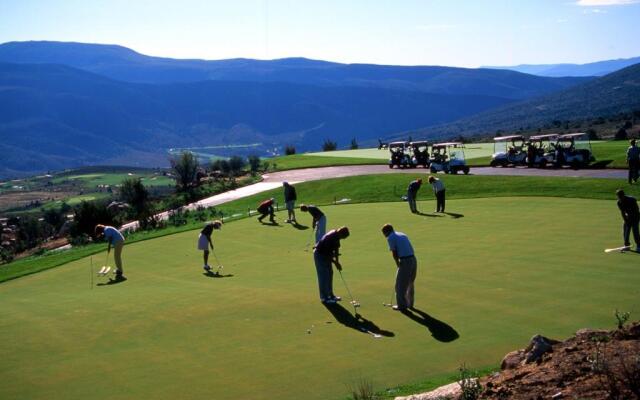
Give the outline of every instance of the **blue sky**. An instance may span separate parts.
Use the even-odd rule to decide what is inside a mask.
[[[583,63],[607,59],[640,56],[640,0],[302,0],[238,0],[234,1],[202,0],[167,1],[163,0],[0,0],[0,42],[31,40],[51,40],[119,44],[149,55],[183,58],[221,59],[239,57],[266,59],[299,56],[340,62],[409,65],[440,65],[463,66],[533,64],[566,62]]]

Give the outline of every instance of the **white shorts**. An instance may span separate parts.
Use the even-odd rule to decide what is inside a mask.
[[[198,250],[208,251],[209,249],[209,242],[206,236],[201,233],[199,236],[198,241]]]

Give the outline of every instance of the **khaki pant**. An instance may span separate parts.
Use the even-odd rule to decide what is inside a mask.
[[[123,247],[124,245],[124,240],[113,245],[114,251],[114,260],[116,265],[116,269],[122,273],[123,271],[122,264],[122,260],[121,256]]]
[[[396,303],[399,308],[410,308],[414,306],[414,283],[417,273],[417,259],[413,256],[400,259],[399,265],[397,270],[395,290],[396,292]]]

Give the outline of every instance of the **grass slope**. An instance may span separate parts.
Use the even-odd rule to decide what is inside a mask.
[[[449,376],[462,361],[472,366],[496,365],[507,351],[523,346],[534,333],[561,338],[582,327],[609,327],[613,322],[612,311],[616,308],[636,313],[640,277],[637,273],[638,254],[604,254],[602,248],[620,244],[619,217],[613,201],[542,198],[451,200],[447,208],[465,216],[461,218],[410,215],[402,202],[325,207],[330,227],[347,224],[353,235],[342,244],[344,275],[362,306],[362,316],[393,336],[377,339],[350,327],[348,302],[338,320],[318,302],[315,273],[310,254],[302,251],[311,231],[285,226],[261,226],[252,218],[228,224],[214,238],[218,255],[230,277],[215,280],[201,275],[199,254],[195,249],[197,230],[127,245],[124,254],[127,282],[89,289],[89,260],[85,258],[55,269],[0,285],[2,313],[0,320],[0,373],[4,378],[0,398],[61,399],[71,398],[114,399],[139,398],[171,399],[292,398],[303,396],[312,399],[341,398],[360,377],[372,381],[377,389],[413,381]],[[419,260],[416,305],[433,319],[423,324],[381,306],[391,296],[394,268],[379,227],[388,220],[411,237]],[[347,296],[338,275],[334,280],[337,294]],[[433,209],[433,200],[418,205],[424,210]],[[101,265],[102,255],[94,256],[94,266]]]
[[[613,199],[615,191],[620,187],[624,187],[627,193],[640,198],[640,187],[626,185],[626,183],[611,179],[506,176],[482,176],[440,175],[447,188],[449,199],[519,196],[538,196],[595,199]],[[400,197],[405,194],[406,187],[410,181],[418,177],[425,177],[425,170],[416,170],[416,175],[396,174],[384,174],[330,179],[297,184],[298,199],[302,202],[320,205],[331,204],[336,200],[347,198],[352,203],[383,202],[400,202]],[[101,248],[100,244],[59,253],[54,253],[22,259],[0,268],[0,282],[54,267],[97,252]],[[276,189],[225,204],[216,208],[228,216],[246,216],[248,208],[254,210],[259,202],[267,198],[275,197],[282,206],[284,202],[282,189]],[[144,240],[200,227],[201,223],[169,228],[164,230],[135,233],[128,242]],[[431,187],[425,184],[418,195],[418,199],[426,200],[433,198]]]

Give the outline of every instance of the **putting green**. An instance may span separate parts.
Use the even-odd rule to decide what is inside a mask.
[[[228,224],[213,236],[227,278],[209,278],[202,275],[200,255],[196,248],[197,230],[125,246],[124,255],[127,282],[90,289],[89,258],[0,285],[0,376],[0,398],[59,399],[132,399],[343,398],[352,384],[363,378],[372,382],[377,389],[453,373],[463,361],[473,367],[497,365],[505,353],[524,346],[533,334],[562,338],[583,327],[612,328],[614,308],[639,314],[639,254],[604,254],[603,249],[621,244],[619,216],[614,201],[546,198],[498,198],[448,201],[449,210],[465,216],[412,216],[404,203],[382,203],[325,207],[330,227],[348,224],[353,235],[342,243],[344,275],[354,295],[362,303],[361,314],[388,336],[378,339],[349,326],[351,308],[339,275],[334,276],[335,292],[345,298],[338,320],[319,303],[312,255],[303,250],[311,232],[292,227],[259,225],[253,218]],[[427,320],[416,314],[413,319],[381,306],[391,295],[394,267],[379,226],[388,221],[411,237],[419,261],[415,306],[430,316]],[[93,257],[94,271],[104,260],[103,255]],[[433,201],[419,203],[419,207],[432,211]],[[309,215],[298,212],[301,223],[309,222]]]

